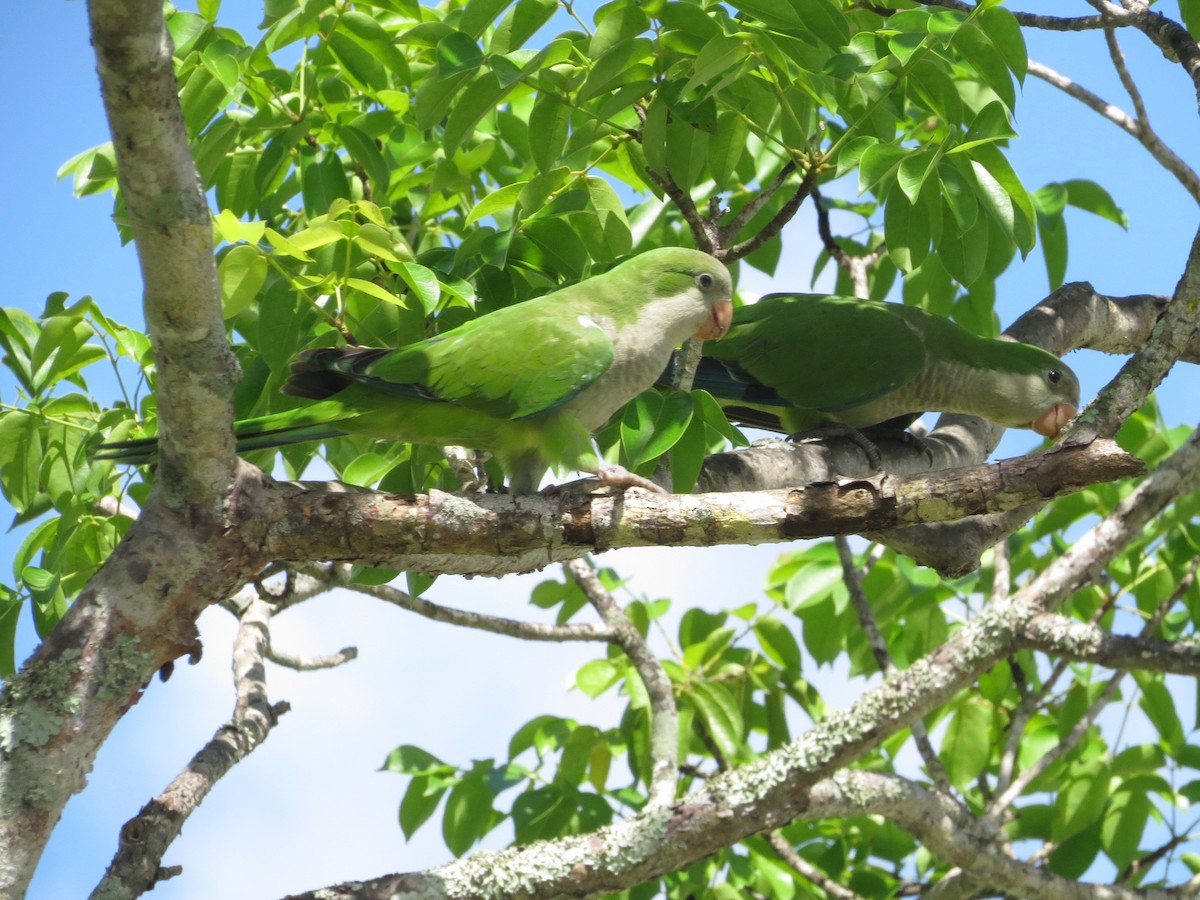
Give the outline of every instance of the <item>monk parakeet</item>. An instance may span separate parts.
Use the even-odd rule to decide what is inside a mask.
[[[705,345],[693,387],[709,390],[735,422],[800,435],[834,422],[858,430],[879,425],[901,431],[926,411],[957,412],[983,417],[1006,427],[1030,428],[1042,435],[1054,437],[1077,412],[1080,388],[1075,374],[1062,361],[1041,348],[1008,340],[981,338],[947,319],[901,304],[817,295],[773,294],[736,310],[729,333],[719,345]]]
[[[509,477],[513,493],[534,492],[548,467],[590,472],[609,485],[655,487],[652,482],[600,461],[590,437],[623,405],[655,382],[677,345],[686,338],[717,339],[727,330],[732,314],[730,275],[722,263],[707,254],[690,249],[662,248],[640,254],[604,273],[546,295],[489,313],[437,336],[396,349],[352,347],[309,349],[295,359],[283,393],[319,401],[309,406],[235,423],[239,452],[356,433],[393,441],[493,450]],[[155,438],[100,445],[95,457],[138,464],[148,462],[157,450]]]

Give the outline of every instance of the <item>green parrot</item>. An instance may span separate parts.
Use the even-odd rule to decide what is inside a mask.
[[[693,384],[716,397],[733,421],[799,436],[829,427],[903,431],[924,411],[965,413],[985,418],[1006,427],[1028,428],[1051,438],[1077,413],[1080,390],[1076,375],[1061,360],[1041,348],[1003,339],[981,338],[943,317],[901,304],[820,295],[772,294],[736,310],[730,330],[720,345],[706,344]]]
[[[283,393],[318,401],[311,405],[235,423],[238,452],[354,434],[401,442],[462,446],[493,451],[507,473],[513,493],[535,492],[547,468],[586,471],[611,486],[659,489],[653,482],[601,461],[591,437],[622,406],[653,383],[680,342],[691,336],[704,340],[722,337],[732,317],[732,277],[722,263],[702,251],[663,247],[637,255],[606,272],[560,290],[478,317],[442,334],[397,349],[353,347],[309,349],[297,355]],[[150,462],[157,450],[156,438],[100,444],[94,457],[135,464]]]

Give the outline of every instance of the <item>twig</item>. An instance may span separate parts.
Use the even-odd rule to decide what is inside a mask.
[[[808,170],[794,194],[768,222],[753,236],[739,243],[725,249],[720,258],[728,262],[736,261],[750,254],[777,236],[787,222],[791,220],[802,203],[811,193],[816,184],[817,168],[813,166]]]
[[[390,603],[435,621],[508,636],[525,640],[557,642],[576,641],[593,641],[618,642],[619,638],[612,628],[602,623],[552,625],[497,617],[439,605],[387,585],[346,584],[346,588]]]
[[[650,700],[650,751],[652,774],[648,792],[648,806],[666,805],[674,802],[678,779],[678,718],[672,682],[641,634],[625,614],[585,560],[577,559],[564,563],[564,568],[580,587],[633,664],[645,687]]]
[[[459,489],[465,492],[473,492],[483,490],[484,486],[480,480],[475,466],[473,453],[464,447],[456,446],[444,446],[440,449],[448,461],[451,470],[459,484]]]
[[[311,671],[336,667],[357,658],[358,652],[357,647],[346,647],[336,653],[313,657],[302,657],[283,653],[268,646],[265,652],[266,659],[278,665],[297,671]]]
[[[1144,109],[1136,119],[1115,105],[1111,104],[1066,76],[1034,60],[1029,60],[1028,73],[1041,79],[1081,102],[1132,136],[1169,172],[1173,175],[1196,201],[1200,203],[1200,176],[1159,137],[1144,116]],[[1135,106],[1141,107],[1141,100],[1130,80],[1129,89],[1135,94]]]
[[[726,240],[735,237],[746,225],[769,201],[796,169],[796,162],[790,159],[771,182],[760,189],[733,217],[722,229],[722,237]]]
[[[1046,30],[1061,31],[1076,31],[1095,30],[1105,27],[1105,20],[1103,16],[1060,17],[1040,14],[1014,11],[1013,15],[1021,26],[1033,27]],[[976,6],[960,0],[917,0],[925,6],[944,8],[970,13]]]
[[[660,174],[647,167],[645,171],[650,178],[676,205],[682,217],[689,227],[697,244],[697,248],[720,258],[725,258],[719,252],[721,243],[713,230],[713,223],[707,221],[698,210],[689,193],[681,188],[671,176],[669,171],[665,174]]]
[[[836,536],[835,542],[843,571],[843,579],[848,591],[851,604],[855,611],[867,642],[884,677],[893,673],[896,669],[863,588],[861,572],[856,565],[847,539],[843,536]],[[923,721],[915,719],[910,729],[919,752],[926,765],[927,771],[939,790],[949,792],[951,788],[945,770],[932,745]]]
[[[838,900],[862,900],[862,896],[837,883],[795,852],[793,848],[779,830],[766,833],[767,841],[785,863],[807,880],[823,890],[826,894]]]
[[[178,867],[161,868],[162,857],[189,817],[221,778],[265,740],[279,717],[289,708],[286,703],[272,705],[268,702],[263,657],[268,644],[271,606],[261,599],[255,599],[244,610],[234,645],[233,666],[236,700],[233,716],[193,758],[162,794],[150,801],[121,829],[119,849],[92,897],[121,896],[136,897],[151,889],[160,880],[178,874]]]
[[[831,229],[829,211],[821,202],[822,198],[818,188],[814,186],[813,193],[817,217],[818,233],[826,250],[834,261],[849,274],[856,297],[869,298],[868,272],[880,259],[885,251],[885,245],[881,245],[874,250],[862,256],[856,256],[849,253],[837,243]]]
[[[1124,55],[1118,43],[1115,30],[1111,28],[1105,28],[1104,33],[1111,59],[1121,81],[1132,101],[1140,130],[1152,133],[1146,108],[1142,97],[1127,67]]]

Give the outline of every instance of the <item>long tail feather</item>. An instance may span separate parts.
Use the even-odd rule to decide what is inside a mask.
[[[245,427],[238,427],[235,431],[237,453],[242,453],[328,439],[345,435],[345,431],[320,423],[301,423],[266,429],[255,423],[246,423]],[[158,441],[156,437],[99,444],[92,454],[92,458],[98,460],[110,460],[125,464],[142,465],[152,463],[158,454]]]

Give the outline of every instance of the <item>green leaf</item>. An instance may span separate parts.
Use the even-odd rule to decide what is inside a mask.
[[[450,790],[443,816],[443,838],[447,846],[456,856],[460,856],[490,829],[494,811],[492,805],[493,797],[481,774],[472,771]]]
[[[744,725],[741,712],[730,691],[722,683],[706,682],[696,682],[683,696],[693,707],[699,715],[705,729],[727,760],[736,760],[741,754]]]
[[[301,187],[305,211],[310,219],[327,213],[336,200],[351,200],[351,190],[345,174],[343,161],[336,153],[329,151],[313,151],[305,146],[300,152]]]
[[[221,291],[223,317],[228,320],[234,318],[253,304],[266,279],[268,268],[267,259],[256,246],[242,244],[231,248],[220,261],[218,268]]]
[[[1110,771],[1103,759],[1074,763],[1069,769],[1055,801],[1055,815],[1052,821],[1051,840],[1060,842],[1087,827],[1100,819],[1109,797]]]
[[[745,151],[750,128],[741,116],[729,110],[723,110],[718,115],[716,130],[710,138],[708,145],[708,169],[719,191],[726,189],[735,183],[735,175],[737,167]]]
[[[916,204],[922,189],[931,173],[936,174],[937,154],[932,151],[919,151],[907,155],[900,163],[897,172],[897,184],[912,204]]]
[[[836,587],[843,584],[843,574],[840,564],[830,561],[816,560],[803,566],[787,580],[785,595],[788,609],[795,613],[826,600]]]
[[[588,45],[587,56],[593,59],[597,58],[617,44],[634,37],[646,31],[650,24],[646,13],[636,5],[626,5],[613,4],[602,6],[597,12],[597,26]]]
[[[546,172],[558,165],[568,138],[571,115],[571,108],[553,93],[546,92],[539,95],[530,113],[528,123],[529,137],[533,160],[539,172]]]
[[[347,125],[337,126],[337,134],[355,162],[362,168],[372,183],[374,193],[379,196],[386,195],[390,181],[390,169],[374,141],[366,134],[357,128]]]
[[[986,219],[979,218],[969,227],[962,229],[951,208],[947,204],[944,209],[941,239],[936,248],[938,257],[947,270],[961,285],[968,286],[973,285],[983,273],[987,260],[989,231]]]
[[[1008,111],[1000,101],[993,101],[980,110],[972,121],[967,133],[962,140],[947,152],[951,154],[961,152],[980,145],[1018,137],[1017,133],[1012,129]]]
[[[1184,24],[1194,39],[1200,40],[1200,0],[1179,0],[1180,13]]]
[[[865,147],[859,159],[859,194],[864,193],[875,186],[899,166],[900,162],[909,155],[909,151],[892,144],[873,143]]]
[[[770,617],[762,617],[755,622],[754,631],[766,655],[789,673],[797,673],[801,670],[802,660],[799,646],[791,630],[778,620]]]
[[[0,585],[0,677],[8,678],[15,674],[15,646],[17,626],[23,603],[12,589],[5,585]]]
[[[417,830],[432,816],[448,788],[444,785],[437,784],[427,776],[420,776],[412,779],[402,799],[399,810],[399,823],[405,838],[410,840]]]
[[[437,77],[444,78],[464,72],[472,71],[483,64],[484,54],[472,36],[460,31],[453,31],[438,41],[436,49]]]
[[[608,256],[616,258],[626,255],[632,250],[633,240],[630,227],[621,198],[608,181],[597,176],[588,176],[583,180],[594,215],[581,217],[582,221],[597,225],[602,245]]]
[[[1160,735],[1160,739],[1171,753],[1175,753],[1186,744],[1186,738],[1175,707],[1175,701],[1165,684],[1159,678],[1148,677],[1138,679],[1143,693],[1138,703]]]
[[[440,297],[440,287],[436,274],[428,268],[417,263],[409,262],[401,262],[395,269],[407,285],[414,296],[418,299],[424,312],[428,315],[436,310]]]
[[[512,817],[516,842],[520,844],[561,836],[568,831],[568,826],[577,809],[578,791],[557,785],[524,792],[513,802]]]
[[[576,686],[584,693],[593,699],[608,689],[619,680],[621,673],[614,664],[605,659],[597,659],[584,664],[576,673]]]
[[[931,227],[926,205],[919,200],[915,205],[909,200],[898,182],[889,193],[884,212],[884,230],[889,258],[904,272],[910,272],[919,266],[928,256],[931,238]]]
[[[977,698],[967,698],[953,715],[946,730],[939,755],[946,769],[947,777],[956,788],[963,789],[973,783],[988,761],[992,744],[993,730],[992,712],[989,704]]]
[[[1150,815],[1151,802],[1145,791],[1126,789],[1122,787],[1112,797],[1101,825],[1101,846],[1117,868],[1122,870],[1139,855],[1139,845]]]
[[[479,38],[494,21],[510,4],[513,0],[469,0],[459,21],[459,25],[463,32],[474,38]]]
[[[1082,179],[1072,179],[1062,183],[1067,192],[1067,202],[1074,206],[1116,223],[1124,229],[1128,229],[1128,216],[1117,205],[1105,189],[1093,181]]]
[[[1009,109],[1014,109],[1016,97],[1009,68],[1003,55],[976,19],[965,23],[956,31],[952,44],[966,62],[970,64],[985,85],[990,88]]]
[[[675,392],[665,397],[653,389],[638,396],[626,406],[621,422],[621,438],[623,447],[630,466],[636,469],[645,463],[655,459],[674,445],[686,429],[692,418],[692,400],[686,392]]]
[[[494,53],[509,53],[522,47],[554,14],[558,7],[557,0],[518,0],[515,7],[510,11],[496,28],[489,50]]]
[[[615,90],[621,85],[640,77],[636,64],[647,58],[652,56],[653,47],[650,41],[644,38],[634,38],[619,43],[595,60],[578,94],[578,102],[583,103],[601,95]]]

